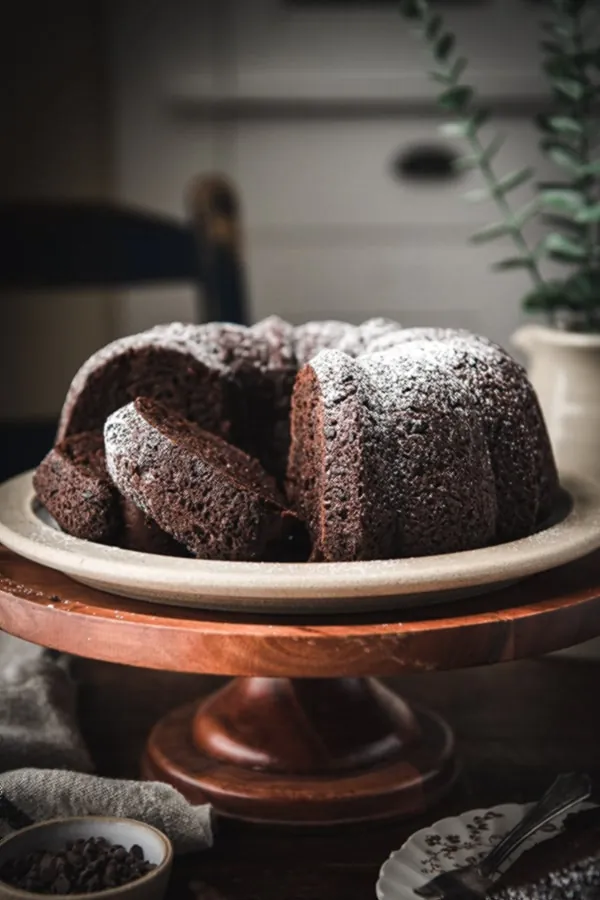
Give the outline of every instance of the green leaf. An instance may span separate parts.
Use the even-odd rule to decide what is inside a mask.
[[[547,148],[546,152],[555,164],[578,176],[581,174],[581,162],[575,153],[563,146],[555,145]]]
[[[486,122],[490,115],[489,111],[483,110],[478,110],[470,117],[457,122],[445,123],[439,126],[440,132],[448,137],[466,138],[475,135],[478,129]]]
[[[583,96],[585,92],[585,86],[575,79],[566,77],[554,77],[551,79],[553,88],[573,100],[580,100]]]
[[[513,213],[513,219],[517,227],[520,228],[528,221],[539,212],[539,200],[537,197]]]
[[[578,191],[571,189],[557,189],[542,191],[539,196],[540,202],[545,208],[555,211],[565,213],[575,213],[580,210],[585,201],[583,195]]]
[[[580,134],[584,131],[582,124],[578,121],[570,117],[564,116],[553,116],[548,119],[549,126],[556,132],[568,134]]]
[[[544,244],[545,251],[550,254],[552,258],[558,261],[569,261],[574,263],[586,258],[587,254],[586,248],[576,240],[567,238],[560,234],[556,233],[552,233],[546,237]]]
[[[519,269],[531,269],[533,265],[533,260],[529,257],[524,256],[522,257],[512,257],[493,264],[491,268],[495,271],[505,271]]]
[[[481,154],[466,154],[454,160],[453,167],[456,172],[463,172],[478,168],[480,164],[481,158]]]
[[[425,31],[426,38],[431,42],[437,38],[443,26],[443,21],[441,15],[435,14],[426,22]]]
[[[560,214],[544,214],[542,218],[544,223],[551,229],[558,229],[571,235],[577,240],[581,239],[584,235],[586,231],[586,226],[576,223],[572,217],[568,217]]]
[[[595,65],[598,51],[590,50],[585,50],[580,52],[570,52],[568,55],[568,59],[572,62],[574,69],[580,71],[591,65]]]
[[[452,81],[448,73],[435,70],[431,70],[428,74],[432,80],[444,85],[448,86],[452,84]]]
[[[514,230],[512,225],[504,222],[498,222],[483,228],[471,236],[470,240],[472,243],[479,244],[494,240],[494,239],[512,234]]]
[[[400,7],[400,12],[408,19],[413,20],[420,19],[422,15],[420,5],[418,0],[402,0]]]
[[[583,224],[600,222],[600,204],[594,204],[596,205],[586,207],[580,210],[575,217],[576,222]]]
[[[542,136],[540,140],[540,146],[544,153],[549,153],[549,151],[556,147],[563,149],[572,156],[574,161],[580,162],[577,150],[573,147],[569,136],[559,135],[553,131],[547,135]]]
[[[465,154],[454,162],[454,169],[458,172],[481,167],[490,163],[502,146],[504,142],[504,138],[497,134],[492,140],[486,149],[484,149],[481,153]]]
[[[440,83],[451,86],[456,84],[467,67],[468,61],[463,57],[457,57],[455,61],[447,68],[443,71],[439,69],[435,70],[429,72],[430,77],[434,80]]]
[[[563,283],[559,282],[554,283],[550,282],[537,287],[526,295],[523,300],[524,309],[531,312],[547,312],[552,311],[558,308],[564,308],[567,304],[566,295],[566,291]]]
[[[512,190],[530,181],[534,174],[534,170],[529,167],[525,167],[517,171],[513,172],[499,180],[494,189],[495,196],[504,196]]]
[[[548,56],[543,60],[542,67],[551,80],[572,79],[576,81],[579,74],[579,68],[574,62],[572,57],[564,55]]]
[[[532,169],[526,168],[508,175],[501,179],[492,187],[488,187],[470,190],[463,195],[465,199],[471,202],[478,202],[496,197],[504,196],[511,190],[529,181],[534,174]],[[537,201],[533,201],[533,205],[537,207]]]
[[[464,57],[457,57],[450,67],[449,72],[449,78],[452,83],[457,83],[460,77],[467,67],[468,63],[467,59]]]
[[[537,113],[534,117],[535,122],[538,128],[542,131],[549,133],[554,133],[549,124],[549,116],[545,114],[541,113]]]
[[[463,194],[463,197],[467,202],[476,203],[488,200],[490,200],[492,196],[488,188],[480,188],[468,191]]]
[[[584,176],[588,175],[591,176],[600,175],[600,160],[594,160],[594,161],[579,167],[579,174]]]
[[[464,120],[464,121],[448,123],[444,123],[439,126],[439,129],[441,133],[448,137],[466,138],[471,132],[471,127],[470,120]]]
[[[547,33],[565,39],[570,39],[572,36],[572,28],[553,21],[546,21],[541,23],[542,29]]]
[[[591,301],[597,303],[599,295],[599,290],[598,277],[596,273],[586,272],[579,272],[572,276],[567,282],[568,293],[575,297],[581,302],[585,304]]]
[[[464,110],[468,105],[473,95],[473,91],[470,87],[464,86],[454,86],[443,92],[438,99],[439,105],[443,108],[455,112]]]
[[[447,32],[439,38],[434,47],[434,55],[437,60],[441,62],[445,62],[451,54],[455,44],[455,39],[453,34]]]
[[[580,261],[575,260],[571,257],[567,255],[563,254],[559,252],[548,252],[548,257],[551,261],[572,267],[576,265]]]

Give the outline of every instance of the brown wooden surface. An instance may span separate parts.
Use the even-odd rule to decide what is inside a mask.
[[[211,802],[219,813],[251,822],[314,825],[367,821],[416,814],[437,803],[453,784],[456,774],[453,736],[445,723],[427,710],[412,710],[399,696],[374,679],[305,679],[237,678],[199,704],[193,703],[173,710],[156,725],[149,738],[141,769],[145,778],[170,783],[193,803]]]
[[[6,580],[0,583],[0,625],[30,639],[89,656],[108,655],[138,663],[147,658],[155,668],[213,668],[220,648],[226,663],[221,670],[281,674],[289,653],[289,666],[314,675],[378,671],[397,672],[408,668],[463,667],[484,660],[505,660],[576,642],[600,631],[600,612],[597,582],[599,556],[534,579],[504,594],[446,609],[432,610],[429,620],[405,617],[402,625],[385,619],[277,624],[258,619],[233,621],[166,608],[148,608],[85,590],[61,576],[23,562],[6,553],[0,557],[0,573],[26,582],[25,587]],[[464,774],[453,793],[433,811],[400,824],[345,826],[315,835],[224,821],[214,850],[177,862],[169,900],[356,900],[372,896],[379,865],[412,831],[440,817],[474,807],[536,798],[558,771],[584,769],[600,779],[600,720],[595,709],[600,667],[553,659],[461,671],[405,676],[399,686],[408,699],[437,709],[456,730]],[[82,725],[102,775],[138,776],[138,759],[155,721],[182,702],[190,702],[216,685],[213,679],[140,670],[80,660],[79,668],[84,684],[81,699]]]
[[[454,672],[408,675],[391,683],[412,701],[437,709],[454,727],[464,771],[454,791],[440,806],[423,816],[402,823],[339,827],[328,832],[304,833],[223,822],[214,849],[203,854],[177,859],[169,900],[373,900],[378,868],[392,850],[398,848],[411,832],[444,816],[480,806],[536,799],[558,772],[577,769],[589,771],[600,786],[600,718],[597,713],[600,665],[550,658]],[[101,773],[135,778],[141,752],[155,720],[176,706],[216,689],[223,681],[202,676],[174,675],[80,660],[77,666],[83,685],[79,704],[84,731]]]
[[[411,670],[450,669],[528,657],[572,645],[600,634],[600,553],[484,597],[401,614],[388,613],[371,616],[280,618],[208,613],[131,601],[89,589],[53,571],[28,562],[0,548],[0,573],[13,581],[0,579],[0,627],[8,632],[51,647],[108,661],[172,671],[251,676],[320,677],[380,675],[387,676]]]

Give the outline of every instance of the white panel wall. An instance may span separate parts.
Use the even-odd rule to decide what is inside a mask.
[[[416,141],[437,139],[437,117],[421,49],[395,10],[302,13],[278,0],[228,0],[219,4],[172,0],[164,3],[123,0],[115,25],[115,54],[118,95],[119,186],[122,198],[171,213],[181,213],[185,184],[196,173],[218,169],[236,179],[245,209],[249,274],[254,316],[277,312],[297,322],[308,317],[341,316],[356,320],[378,313],[395,316],[409,324],[422,322],[470,326],[506,343],[519,318],[519,297],[528,286],[524,276],[494,275],[487,267],[504,249],[468,247],[468,231],[495,218],[494,208],[470,206],[459,195],[474,184],[473,176],[441,185],[415,185],[392,177],[390,164],[398,150]],[[542,91],[536,56],[535,5],[524,0],[484,0],[451,7],[448,16],[473,60],[474,75],[486,95],[499,102],[502,112],[497,125],[510,136],[499,160],[503,172],[538,159],[534,130],[510,100],[534,100]],[[189,294],[155,290],[152,297],[140,293],[127,304],[122,330],[131,330],[154,321],[195,315]]]

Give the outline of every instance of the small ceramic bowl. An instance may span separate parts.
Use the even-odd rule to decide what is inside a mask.
[[[38,850],[58,851],[63,850],[68,842],[76,840],[103,837],[112,844],[122,845],[128,849],[136,843],[143,849],[146,860],[156,865],[155,869],[138,880],[116,888],[110,888],[90,894],[53,895],[57,900],[61,897],[70,900],[114,900],[164,900],[172,865],[173,853],[171,844],[167,837],[155,828],[131,819],[91,816],[87,817],[52,820],[25,828],[9,836],[0,842],[0,869],[9,859],[20,858]],[[22,890],[0,881],[0,900],[39,900],[45,895]]]

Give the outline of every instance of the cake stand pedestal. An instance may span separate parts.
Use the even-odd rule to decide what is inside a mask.
[[[193,704],[177,709],[157,724],[150,736],[142,764],[142,774],[148,779],[168,781],[196,804],[209,798],[222,814],[264,822],[327,823],[373,819],[417,811],[435,802],[451,786],[456,771],[452,735],[447,725],[430,711],[412,709],[399,697],[375,679],[348,678],[322,679],[253,678],[237,678],[199,705]]]
[[[436,802],[452,784],[456,774],[452,735],[447,725],[430,711],[413,709],[372,676],[389,676],[411,671],[459,668],[524,658],[572,646],[600,634],[600,553],[482,597],[402,613],[402,623],[393,612],[365,615],[300,618],[201,612],[122,599],[84,586],[0,548],[0,627],[13,635],[66,652],[105,661],[173,671],[239,676],[207,700],[174,711],[154,726],[142,762],[143,776],[171,782],[193,802],[211,801],[220,814],[263,823],[328,824],[419,813]]]

